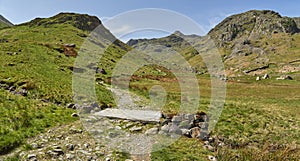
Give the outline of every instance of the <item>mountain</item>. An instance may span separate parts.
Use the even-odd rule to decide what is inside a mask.
[[[297,25],[293,19],[288,17],[283,17],[278,13],[273,11],[267,10],[252,10],[247,12],[230,16],[228,17],[211,30],[208,34],[215,40],[218,46],[224,46],[225,43],[235,41],[233,40],[240,41],[243,39],[250,39],[254,40],[256,39],[260,39],[261,36],[266,35],[270,35],[276,33],[286,33],[293,34],[299,32]]]
[[[0,28],[8,27],[14,25],[4,17],[1,15],[0,16]]]
[[[225,65],[227,76],[231,77],[235,77],[238,75],[252,75],[268,73],[278,74],[283,73],[298,72],[300,69],[298,66],[298,56],[299,51],[297,47],[300,41],[299,30],[297,26],[299,19],[295,18],[284,17],[276,12],[268,10],[252,10],[247,12],[230,16],[228,17],[208,32],[208,36],[215,42],[215,44],[223,58]],[[196,73],[203,73],[207,72],[201,59],[197,51],[192,46],[196,44],[200,44],[204,41],[203,37],[194,35],[186,36],[181,33],[175,32],[169,36],[157,39],[148,39],[130,40],[127,44],[135,48],[136,48],[140,45],[148,43],[153,44],[161,44],[172,48],[183,55],[195,69]],[[187,41],[192,42],[190,45]]]

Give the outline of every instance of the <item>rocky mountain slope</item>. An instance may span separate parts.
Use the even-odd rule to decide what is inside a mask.
[[[300,41],[299,30],[297,26],[298,19],[294,18],[284,17],[276,12],[267,10],[252,10],[247,12],[231,16],[227,18],[211,30],[208,34],[215,44],[223,58],[225,65],[227,76],[231,77],[235,77],[239,75],[261,75],[267,73],[271,73],[275,75],[279,75],[283,73],[298,72],[300,69],[297,63],[297,57],[299,56],[298,47]],[[156,39],[150,39],[130,40],[127,44],[135,48],[144,44],[162,44],[175,50],[183,55],[195,69],[194,71],[200,74],[207,72],[203,63],[197,51],[194,50],[192,46],[198,43],[200,44],[204,41],[202,37],[194,35],[186,36],[177,32],[167,37]],[[194,44],[189,44],[187,41],[191,42],[194,37]]]

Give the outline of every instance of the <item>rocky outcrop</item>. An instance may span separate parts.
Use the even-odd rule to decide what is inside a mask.
[[[61,13],[49,18],[37,18],[27,23],[26,23],[22,25],[38,26],[42,26],[46,27],[55,24],[70,24],[75,27],[82,30],[88,31],[92,31],[98,26],[102,24],[100,20],[95,16],[91,16],[86,14],[66,13]]]
[[[261,10],[263,11],[256,10],[252,10],[247,12],[230,16],[224,20],[214,28],[208,33],[216,42],[217,46],[221,47],[226,46],[227,42],[237,41],[241,42],[241,40],[245,40],[256,39],[260,38],[263,35],[269,35],[275,33],[280,33],[278,32],[293,34],[299,32],[297,25],[293,19],[288,17],[283,17],[278,13],[273,11],[267,10]]]

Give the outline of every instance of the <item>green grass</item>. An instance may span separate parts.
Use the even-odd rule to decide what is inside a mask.
[[[11,27],[0,30],[0,36],[9,42],[0,42],[0,81],[2,85],[9,86],[15,86],[17,91],[23,89],[28,90],[28,96],[24,97],[19,96],[15,96],[6,91],[1,90],[0,117],[1,137],[0,152],[4,153],[17,147],[23,143],[25,138],[31,137],[42,131],[46,128],[56,126],[60,123],[67,123],[75,120],[70,117],[72,111],[62,108],[68,103],[73,102],[72,83],[72,68],[74,65],[75,58],[66,56],[58,50],[64,44],[76,44],[75,50],[79,51],[84,39],[83,35],[87,36],[89,32],[80,30],[68,24],[55,24],[50,27],[34,26],[29,27],[25,25]],[[97,99],[100,104],[107,104],[114,105],[113,97],[109,91],[103,86],[96,85],[95,90],[98,95]],[[102,59],[117,59],[123,50],[114,44],[108,48],[106,53]],[[101,68],[105,68],[106,71],[111,72],[112,62],[108,62],[105,66],[100,65]],[[106,75],[99,75],[95,76],[106,78]]]
[[[241,160],[280,160],[280,158],[296,158],[300,153],[299,149],[294,150],[282,149],[277,149],[275,153],[264,150],[264,146],[269,145],[287,145],[300,144],[300,138],[298,135],[300,132],[299,126],[300,122],[299,116],[300,116],[299,108],[300,100],[297,94],[300,92],[298,77],[294,76],[296,80],[288,81],[278,81],[274,78],[260,81],[255,81],[255,77],[241,77],[239,82],[235,80],[227,82],[227,94],[225,106],[216,127],[211,134],[213,136],[221,136],[226,138],[226,144],[240,147],[237,149],[228,147],[221,149],[214,154],[221,158],[229,159],[235,155],[239,155]],[[162,78],[158,74],[156,78],[153,76],[141,76],[137,81],[134,76],[131,82],[131,90],[147,98],[148,90],[154,85],[162,85],[168,93],[168,102],[162,110],[166,112],[177,113],[180,103],[180,88],[176,85],[177,81],[167,81],[173,78]],[[187,141],[179,149],[174,148],[175,144],[158,152],[154,152],[152,156],[153,160],[161,160],[159,158],[164,158],[162,160],[173,160],[179,158],[178,160],[198,160],[194,158],[185,159],[190,155],[191,156],[199,153],[202,157],[196,157],[199,161],[206,153],[200,148],[197,152],[190,152],[190,148],[194,143]],[[205,76],[198,76],[201,96],[199,111],[208,111],[210,95],[210,78]],[[255,146],[257,150],[252,150],[248,145]],[[261,157],[254,158],[257,154]]]
[[[37,100],[33,100],[27,99],[21,96],[12,95],[8,92],[1,89],[0,92],[0,116],[1,120],[0,133],[1,136],[0,141],[0,150],[1,154],[5,154],[14,148],[19,146],[23,144],[26,138],[34,136],[39,133],[45,131],[45,129],[62,124],[69,123],[78,119],[71,117],[71,114],[75,111],[50,103],[44,103]]]

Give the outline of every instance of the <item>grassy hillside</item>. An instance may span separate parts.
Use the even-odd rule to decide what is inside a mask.
[[[267,19],[275,16],[274,21],[286,23],[290,22],[290,18],[283,18],[274,12],[258,11],[252,11],[242,14],[233,16],[227,19],[209,33],[216,43],[225,63],[225,68],[228,75],[226,103],[216,127],[211,134],[214,138],[221,138],[223,145],[216,144],[213,151],[203,148],[203,142],[197,139],[183,137],[170,146],[151,154],[152,160],[206,160],[208,155],[216,156],[220,160],[297,160],[300,155],[299,145],[300,139],[298,135],[300,131],[299,108],[300,100],[298,94],[300,90],[299,63],[300,37],[293,22],[283,27],[272,27],[273,22],[267,24],[256,31],[262,36],[245,39],[251,31],[250,27],[261,22],[246,18],[255,14]],[[44,19],[38,18],[30,22],[16,26],[0,30],[1,39],[0,44],[0,87],[0,135],[5,137],[0,137],[0,154],[5,154],[23,145],[26,152],[26,138],[34,136],[46,129],[63,124],[68,124],[78,119],[70,116],[76,111],[65,108],[66,104],[73,102],[74,94],[72,90],[72,75],[76,58],[64,55],[64,44],[76,44],[75,51],[79,54],[78,58],[89,52],[79,52],[82,45],[93,28],[102,22],[96,18],[86,15],[67,13],[62,13],[52,17]],[[211,93],[211,80],[201,56],[184,38],[197,45],[205,44],[205,38],[194,35],[187,36],[177,32],[167,37],[149,40],[132,40],[127,43],[130,47],[118,40],[109,44],[110,39],[115,39],[107,29],[99,28],[104,38],[90,43],[96,50],[103,45],[108,47],[98,64],[88,64],[83,68],[92,68],[96,67],[105,71],[96,74],[95,81],[98,101],[100,105],[115,104],[111,93],[101,82],[110,83],[113,70],[119,59],[129,51],[141,44],[157,44],[180,53],[193,67],[193,71],[197,77],[201,93],[199,111],[207,111],[210,105]],[[161,110],[166,113],[177,113],[180,106],[181,96],[180,86],[173,73],[166,68],[158,65],[149,65],[141,68],[132,75],[130,82],[130,90],[145,98],[149,98],[149,91],[153,85],[160,85],[164,87],[167,93],[167,103]],[[235,36],[225,41],[218,36],[233,31]],[[255,81],[254,75],[262,76],[267,73],[271,75],[270,79]],[[276,80],[277,76],[290,74],[293,80]],[[239,20],[240,26],[227,29],[225,27]],[[205,46],[201,52],[210,51]],[[253,70],[265,66],[267,68]],[[264,30],[267,34],[261,34]],[[98,154],[103,158],[103,154]],[[120,156],[121,160],[126,160]],[[266,31],[271,26],[270,30]]]
[[[5,119],[1,119],[1,134],[6,137],[1,137],[0,150],[2,154],[17,146],[22,142],[24,138],[31,136],[47,128],[58,125],[60,123],[67,123],[75,120],[71,116],[70,110],[65,109],[66,104],[73,102],[72,83],[72,77],[74,62],[76,58],[65,56],[63,46],[65,44],[76,44],[75,51],[79,52],[80,47],[84,40],[89,34],[93,26],[84,25],[80,27],[77,22],[71,23],[73,19],[84,17],[84,21],[88,20],[89,16],[76,14],[69,14],[65,13],[54,17],[54,18],[34,20],[28,23],[0,30],[1,39],[0,46],[0,62],[1,66],[0,70],[1,98],[0,111],[1,109],[0,117]],[[103,105],[109,104],[114,105],[113,99],[109,91],[102,86],[96,86],[96,90],[99,95],[98,102]],[[109,47],[102,59],[118,59],[115,57],[121,55],[124,50],[120,48],[121,44],[117,42]],[[113,66],[113,62],[109,62],[104,66],[99,66],[107,71]],[[68,18],[72,19],[67,23],[60,23],[60,18]],[[108,36],[113,37],[107,29],[102,29]],[[20,117],[20,122],[12,120],[11,119],[15,117]],[[40,25],[42,22],[52,22],[46,25]],[[22,119],[26,119],[27,124],[22,123]],[[92,23],[81,22],[85,24],[96,25]],[[98,74],[99,77],[106,77],[102,74]],[[95,17],[89,18],[95,21]],[[97,23],[100,24],[100,19]]]

